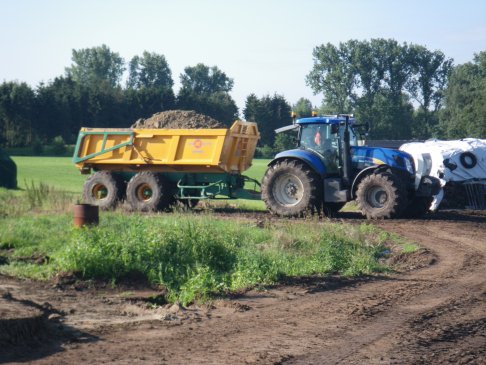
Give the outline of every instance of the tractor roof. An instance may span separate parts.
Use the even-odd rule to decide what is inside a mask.
[[[324,116],[315,117],[301,118],[297,120],[296,119],[296,124],[338,124],[345,121],[347,119],[346,118],[342,116],[331,115],[327,116],[328,115]],[[355,120],[354,118],[349,118],[349,122],[351,125],[354,124]]]

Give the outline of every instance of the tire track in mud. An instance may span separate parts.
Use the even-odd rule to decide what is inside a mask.
[[[391,364],[409,363],[440,364],[451,360],[456,363],[483,363],[486,340],[486,329],[484,325],[486,318],[486,288],[484,274],[486,267],[484,260],[486,248],[484,224],[478,226],[480,232],[473,230],[460,231],[457,223],[418,221],[411,225],[410,222],[390,221],[377,224],[383,228],[400,234],[422,244],[436,253],[438,258],[437,264],[426,269],[404,275],[403,278],[415,282],[414,288],[399,285],[391,291],[396,300],[388,301],[387,291],[381,293],[381,303],[386,309],[380,315],[374,316],[381,311],[375,310],[364,329],[373,333],[373,338],[361,341],[359,331],[357,345],[351,336],[345,341],[348,345],[345,353],[333,352],[331,356],[321,353],[311,356],[303,356],[300,360],[288,363],[360,363],[364,361],[371,363]],[[364,307],[369,309],[369,303],[364,303]],[[429,328],[436,328],[432,333]]]

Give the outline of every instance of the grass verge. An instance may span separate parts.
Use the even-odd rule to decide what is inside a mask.
[[[1,273],[40,279],[48,279],[59,273],[74,273],[78,279],[98,279],[115,282],[135,276],[145,278],[149,283],[164,286],[168,293],[168,299],[186,304],[196,300],[205,300],[215,295],[261,285],[277,283],[284,278],[335,273],[347,276],[367,274],[382,270],[379,259],[389,235],[368,224],[355,225],[308,222],[297,224],[290,222],[279,222],[262,228],[246,221],[222,220],[210,215],[179,214],[148,216],[107,213],[102,216],[100,227],[77,229],[71,228],[71,218],[68,214],[51,216],[43,215],[25,217],[21,220],[9,218],[1,220],[0,241]]]

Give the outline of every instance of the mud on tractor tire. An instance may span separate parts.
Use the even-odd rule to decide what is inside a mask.
[[[91,175],[85,182],[83,190],[83,197],[85,203],[99,206],[103,210],[107,210],[114,209],[123,196],[123,185],[120,180],[116,178],[113,174],[107,171],[98,171]]]
[[[262,180],[262,199],[265,203],[268,209],[274,214],[285,217],[299,217],[318,212],[320,211],[322,196],[322,186],[320,177],[303,163],[296,161],[283,160],[275,163],[268,168]]]
[[[168,182],[161,176],[155,173],[149,172],[140,172],[133,176],[128,183],[127,187],[126,196],[127,202],[132,210],[145,212],[161,210],[169,208],[172,202],[172,189]]]
[[[370,219],[396,218],[400,217],[407,205],[407,193],[402,187],[398,179],[391,173],[384,172],[382,173],[376,173],[366,176],[359,184],[356,194],[356,202],[363,215]]]

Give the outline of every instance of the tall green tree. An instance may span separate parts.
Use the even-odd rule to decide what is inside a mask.
[[[134,56],[129,63],[129,72],[127,84],[127,87],[135,89],[147,88],[168,89],[172,88],[174,83],[172,77],[172,73],[164,55],[161,55],[144,51],[142,56]]]
[[[125,69],[124,60],[119,54],[110,50],[104,43],[102,46],[82,49],[78,50],[72,50],[72,66],[65,68],[66,75],[74,80],[74,81],[84,85],[94,85],[104,83],[113,88],[120,85],[121,78]]]
[[[328,44],[318,46],[313,50],[314,64],[312,69],[306,78],[307,83],[313,90],[315,94],[322,92],[326,103],[332,106],[339,112],[343,112],[351,111],[354,97],[354,90],[356,86],[356,76],[351,58],[352,52],[348,44],[342,43],[337,47],[329,42]]]
[[[310,100],[302,97],[292,106],[292,111],[296,114],[298,118],[307,117],[311,116],[312,114],[313,108],[312,104]]]
[[[181,89],[185,92],[190,92],[198,94],[211,94],[220,92],[229,93],[232,89],[234,85],[233,79],[229,78],[225,73],[215,66],[210,67],[201,63],[200,63],[195,66],[189,66],[184,69],[184,73],[180,75]]]
[[[243,113],[246,120],[258,123],[257,124],[260,132],[260,146],[274,146],[275,138],[275,134],[274,130],[280,127],[288,125],[292,123],[291,116],[291,108],[289,104],[283,96],[275,94],[272,97],[268,95],[258,98],[256,95],[252,94],[247,97]]]
[[[24,146],[32,143],[36,127],[36,122],[34,110],[35,104],[35,95],[33,90],[26,83],[10,82],[3,82],[0,86],[0,143],[4,146],[9,147]]]
[[[82,103],[82,87],[69,77],[59,76],[47,84],[41,83],[36,90],[36,112],[39,119],[39,129],[37,132],[37,138],[46,143],[58,136],[62,136],[65,142],[72,143],[79,129],[86,120],[86,105]]]
[[[440,51],[431,52],[424,47],[406,43],[400,44],[392,39],[373,39],[369,41],[361,41],[351,40],[341,44],[337,47],[329,43],[315,48],[313,53],[314,59],[314,67],[307,76],[307,82],[314,92],[324,94],[324,103],[321,109],[332,110],[336,113],[353,112],[362,120],[371,122],[374,126],[371,137],[384,136],[386,131],[401,132],[400,138],[430,136],[435,127],[438,110],[441,104],[443,91],[447,81],[447,76],[453,60],[447,59]],[[410,108],[409,104],[412,99],[419,103],[421,111],[411,115],[407,112]],[[388,101],[382,100],[385,95]],[[402,123],[408,124],[405,128]]]
[[[419,106],[415,114],[414,123],[412,127],[413,135],[417,138],[427,138],[437,133],[438,117],[438,112],[441,107],[443,102],[444,92],[452,67],[452,59],[446,59],[445,55],[439,51],[430,51],[422,46],[412,45],[409,50],[411,58],[413,74],[407,82],[406,89],[411,97]]]
[[[474,56],[473,62],[469,62],[455,67],[452,72],[449,81],[448,86],[445,92],[445,108],[441,114],[440,125],[442,133],[442,137],[449,138],[462,138],[467,137],[486,138],[486,51],[482,51]]]
[[[166,60],[165,56],[145,51],[142,56],[134,56],[129,63],[129,73],[127,83],[127,88],[124,93],[126,104],[126,115],[129,120],[133,121],[141,117],[146,118],[157,112],[175,108],[175,96],[172,88],[174,83],[172,77],[172,72]]]
[[[208,115],[226,125],[230,126],[234,120],[238,118],[238,108],[229,93],[232,89],[234,82],[225,73],[215,66],[209,67],[200,63],[193,67],[186,67],[183,74],[180,75],[181,87],[177,96],[177,108],[182,109],[191,110]]]

